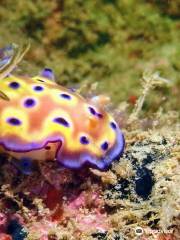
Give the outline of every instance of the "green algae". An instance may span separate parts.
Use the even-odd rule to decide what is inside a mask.
[[[32,45],[31,50],[27,56],[28,64],[24,64],[24,68],[29,74],[38,72],[40,68],[46,66],[51,67],[55,71],[58,82],[67,85],[73,86],[85,81],[94,82],[98,82],[98,88],[100,92],[105,92],[112,97],[112,101],[116,104],[123,100],[128,100],[130,96],[138,96],[140,92],[138,84],[139,79],[145,70],[155,71],[159,71],[162,76],[171,80],[172,84],[171,88],[164,87],[155,91],[147,100],[145,108],[157,110],[159,105],[163,103],[164,109],[178,109],[177,100],[179,93],[179,86],[180,82],[178,74],[180,68],[178,57],[180,52],[179,37],[179,28],[180,24],[178,11],[179,7],[178,1],[124,1],[117,0],[85,1],[80,0],[56,1],[39,0],[35,3],[31,0],[30,1],[16,0],[1,1],[0,12],[1,25],[0,32],[1,36],[0,41],[2,47],[8,42],[26,42],[29,38]],[[163,97],[165,93],[167,97]]]

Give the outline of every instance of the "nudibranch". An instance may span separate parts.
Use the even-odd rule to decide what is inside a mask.
[[[107,168],[115,159],[119,158],[123,151],[124,147],[124,137],[118,125],[110,114],[105,111],[104,108],[97,104],[84,98],[75,92],[59,85],[54,80],[54,75],[51,69],[46,68],[38,75],[34,77],[18,76],[12,74],[13,67],[13,63],[17,63],[21,55],[15,60],[11,59],[0,73],[0,152],[4,152],[17,159],[27,162],[33,160],[43,161],[50,160],[56,160],[65,167],[73,169],[77,169],[86,164],[102,170]]]

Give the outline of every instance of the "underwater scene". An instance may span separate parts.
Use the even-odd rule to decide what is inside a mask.
[[[0,240],[180,240],[180,86],[180,2],[176,0],[66,0],[2,0],[0,6]]]

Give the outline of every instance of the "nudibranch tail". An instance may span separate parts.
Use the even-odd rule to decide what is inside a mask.
[[[12,44],[11,45],[7,45],[6,47],[0,49],[0,70],[4,68],[5,66],[9,64],[12,59],[12,57],[14,54],[14,50]]]

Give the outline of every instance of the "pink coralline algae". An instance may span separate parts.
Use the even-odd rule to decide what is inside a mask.
[[[6,215],[4,213],[0,213],[0,233],[4,232],[6,229],[8,220]]]
[[[104,201],[101,197],[100,194],[100,190],[99,193],[97,188],[96,191],[90,192],[92,191],[86,192],[84,191],[79,194],[81,195],[77,196],[74,200],[69,200],[64,206],[64,215],[65,217],[70,219],[70,218],[75,220],[77,227],[78,230],[82,232],[90,232],[94,230],[95,229],[99,231],[105,231],[110,227],[107,221],[107,216],[104,210]],[[88,209],[88,214],[87,212]]]
[[[0,240],[12,240],[12,238],[9,234],[1,233],[0,234]]]
[[[33,223],[29,231],[34,232],[38,231],[41,240],[46,240],[48,235],[49,229],[53,229],[59,224],[65,227],[69,220],[73,221],[77,225],[75,230],[74,235],[78,235],[77,236],[83,232],[86,233],[95,231],[107,231],[110,227],[107,221],[107,216],[104,210],[104,202],[101,198],[100,191],[97,190],[96,192],[92,191],[87,192],[83,191],[79,194],[75,193],[75,192],[67,197],[65,201],[62,201],[62,196],[59,191],[55,189],[51,186],[49,186],[49,190],[45,195],[44,201],[46,205],[51,211],[50,215],[45,217],[38,222]]]

